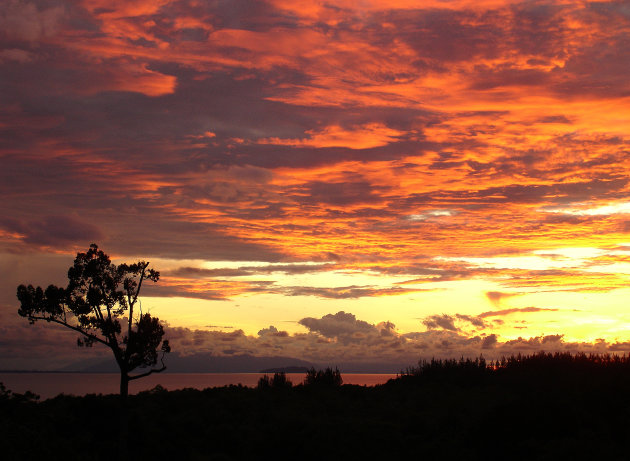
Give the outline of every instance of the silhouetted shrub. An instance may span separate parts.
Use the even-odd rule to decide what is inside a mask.
[[[4,383],[0,382],[0,400],[8,400],[10,397],[12,392],[5,387]]]
[[[277,373],[274,373],[274,375],[272,379],[271,386],[274,388],[289,388],[293,386],[292,382],[287,379],[286,374],[285,372],[281,372]]]
[[[269,376],[265,374],[265,375],[259,378],[257,385],[257,389],[267,389],[271,387],[271,380]]]
[[[155,386],[151,389],[139,392],[139,394],[146,395],[151,395],[164,394],[168,392],[168,390],[158,383],[156,386]]]
[[[329,387],[340,387],[343,383],[340,371],[336,367],[335,370],[329,367],[324,370],[315,370],[315,367],[308,370],[305,378],[304,385],[308,386]]]
[[[279,389],[284,389],[291,388],[293,384],[287,378],[285,372],[276,372],[271,378],[266,374],[258,380],[257,389],[266,389],[270,388]]]
[[[32,392],[27,390],[24,394],[16,393],[12,392],[11,390],[7,389],[4,383],[0,382],[0,401],[26,402],[35,402],[39,400],[40,396]]]

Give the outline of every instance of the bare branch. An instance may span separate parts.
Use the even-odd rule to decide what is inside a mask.
[[[148,371],[144,373],[138,375],[132,376],[128,376],[129,381],[137,379],[148,376],[154,373],[159,373],[163,372],[167,368],[165,364],[164,365],[164,360],[165,352],[163,352],[160,359],[162,366],[161,368],[157,369],[151,369]]]
[[[101,343],[111,348],[112,348],[111,344],[95,335],[89,333],[76,326],[67,323],[67,322],[56,319],[52,317],[38,316],[29,316],[28,319],[31,320],[44,320],[48,322],[53,322],[64,326],[80,333],[89,338],[93,340]]]
[[[141,275],[136,292],[133,301],[134,305],[138,297],[142,284],[144,277],[145,279],[146,272],[145,272],[150,263],[146,262],[143,266]]]
[[[157,369],[151,369],[148,371],[144,373],[138,375],[132,376],[128,376],[129,381],[145,377],[150,375],[154,373],[159,373],[165,370],[167,366],[163,365],[161,368]]]
[[[134,306],[137,301],[138,297],[142,284],[143,280],[145,277],[146,269],[150,262],[146,262],[142,267],[140,278],[133,300],[132,301],[128,290],[129,306],[128,331],[128,338],[131,337],[133,317],[133,310]]]

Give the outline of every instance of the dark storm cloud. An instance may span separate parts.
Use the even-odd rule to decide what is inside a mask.
[[[5,216],[0,218],[0,228],[9,232],[21,234],[25,243],[29,244],[51,246],[64,248],[69,244],[77,244],[87,242],[92,242],[100,240],[103,236],[100,230],[96,226],[77,217],[60,215],[43,216],[40,220],[24,221]]]

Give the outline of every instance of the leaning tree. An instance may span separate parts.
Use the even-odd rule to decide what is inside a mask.
[[[62,325],[80,334],[77,342],[79,346],[91,346],[95,343],[100,343],[110,348],[120,369],[120,394],[123,399],[127,397],[129,381],[164,371],[164,354],[170,352],[169,340],[162,340],[165,331],[159,320],[148,313],[134,312],[142,286],[144,281],[158,282],[160,272],[148,268],[149,262],[140,261],[133,264],[114,265],[108,256],[93,243],[86,253],[78,253],[73,265],[68,271],[69,282],[66,288],[50,285],[45,291],[40,287],[20,285],[17,290],[17,296],[21,304],[18,313],[29,320],[31,324],[41,320]],[[129,374],[137,368],[149,369],[134,375]],[[158,357],[162,364],[157,368]]]

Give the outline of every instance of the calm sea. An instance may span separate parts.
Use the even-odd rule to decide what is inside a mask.
[[[4,383],[6,388],[17,393],[23,393],[28,390],[40,395],[42,400],[53,397],[61,393],[74,395],[119,393],[119,374],[83,373],[0,373],[0,382]],[[240,384],[254,388],[263,373],[173,373],[171,374],[156,374],[130,382],[129,393],[135,393],[153,388],[158,384],[169,390],[188,388],[202,389],[210,387],[218,387],[233,384]],[[344,384],[353,384],[371,386],[384,383],[391,378],[396,378],[396,374],[342,374]],[[305,377],[305,373],[288,373],[287,378],[295,384],[302,383]]]

